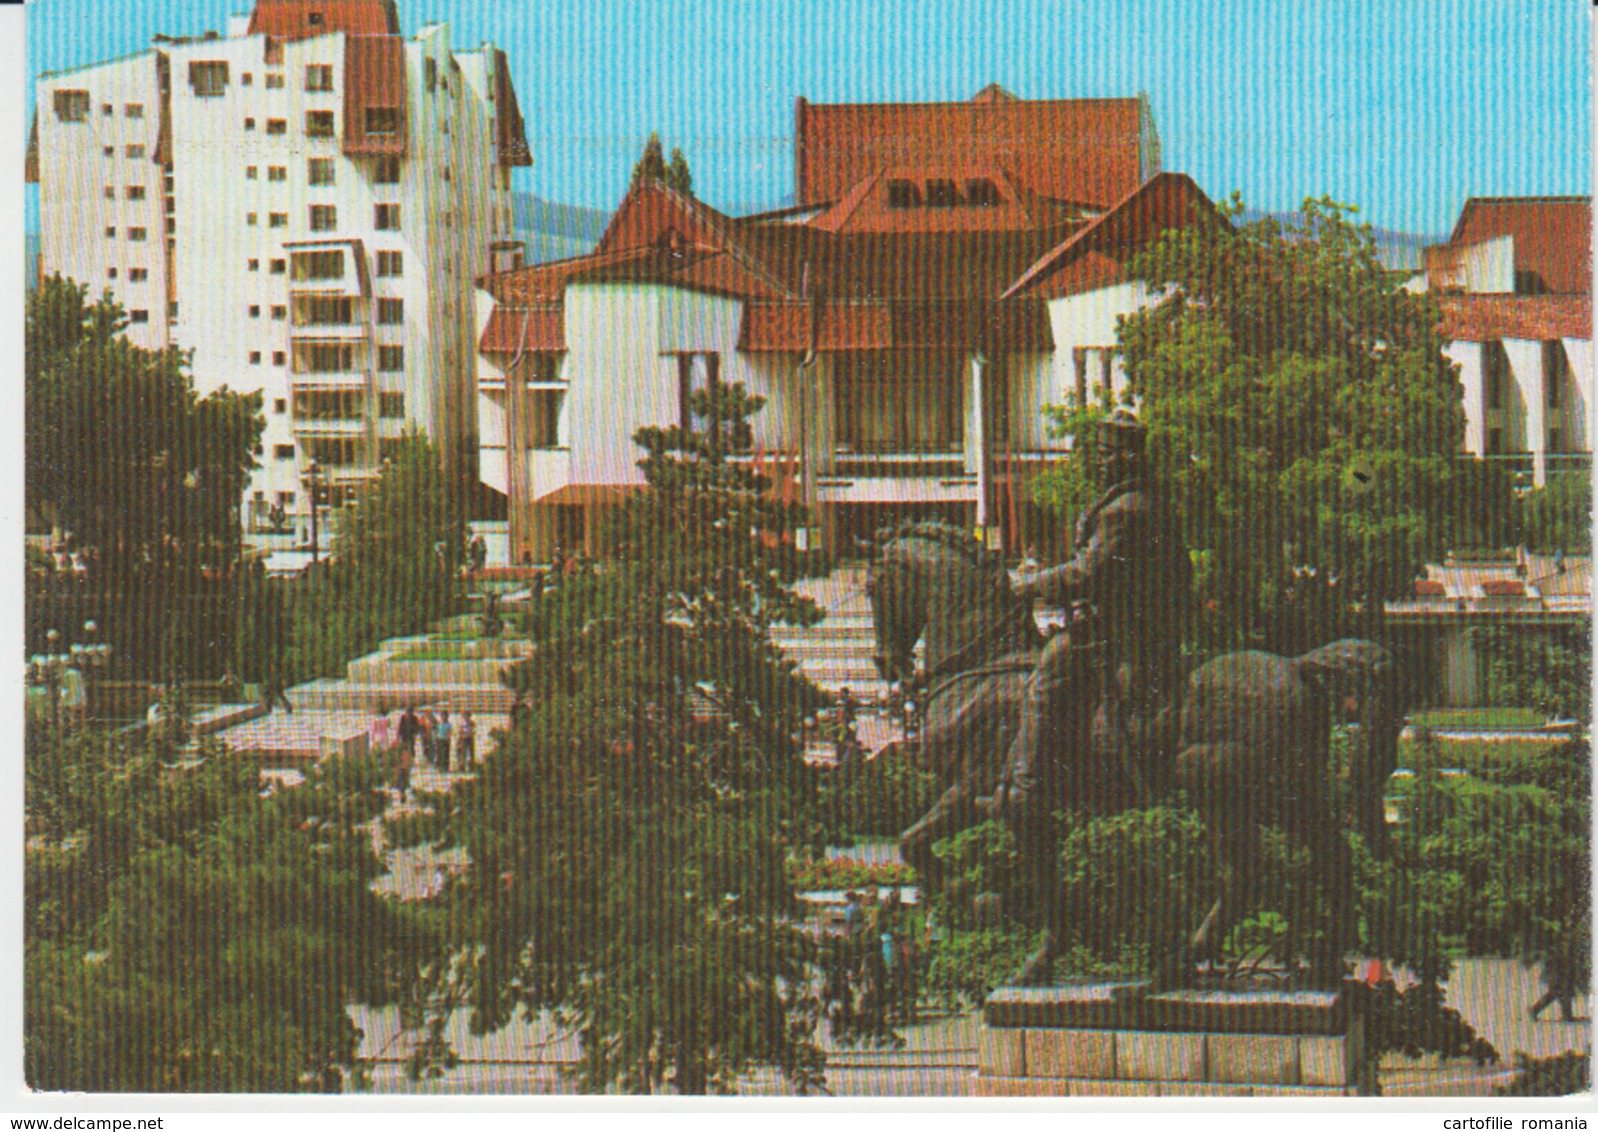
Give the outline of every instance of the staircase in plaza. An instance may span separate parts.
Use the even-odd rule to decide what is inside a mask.
[[[872,658],[875,647],[870,606],[864,591],[865,567],[843,566],[826,578],[807,580],[795,588],[817,602],[827,614],[824,620],[816,626],[802,628],[779,626],[773,630],[773,639],[783,651],[798,662],[802,672],[822,688],[834,694],[846,686],[860,700],[868,702],[889,686],[881,678]]]

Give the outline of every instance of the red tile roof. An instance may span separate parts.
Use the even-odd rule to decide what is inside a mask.
[[[257,0],[249,27],[249,35],[262,34],[284,40],[297,40],[335,32],[366,36],[400,35],[400,28],[395,0]],[[310,22],[313,14],[321,17],[319,23]]]
[[[1591,240],[1592,206],[1590,199],[1573,197],[1473,198],[1466,202],[1450,238],[1450,245],[1470,245],[1508,235],[1514,236],[1516,290],[1525,293],[1591,294],[1592,286]]]
[[[972,166],[1004,169],[1022,189],[1058,200],[1103,205],[1120,198],[1157,166],[1157,142],[1141,99],[1033,101],[999,97],[991,89],[969,102],[877,104],[813,104],[799,98],[796,109],[796,200],[802,204],[837,201],[861,181],[885,168]]]
[[[1056,204],[1021,191],[1000,167],[929,165],[885,167],[851,188],[842,199],[808,224],[813,228],[840,233],[943,232],[996,231],[1029,228],[1080,217],[1081,209]],[[908,181],[924,194],[928,183],[935,179],[953,181],[962,193],[972,180],[986,181],[997,195],[997,203],[986,206],[927,207],[891,208],[888,199],[890,182]]]
[[[1502,339],[1548,340],[1558,338],[1592,339],[1592,299],[1590,295],[1552,295],[1446,294],[1438,296],[1443,315],[1442,333],[1446,339],[1461,341],[1492,341]]]
[[[405,154],[407,150],[407,84],[403,41],[397,36],[352,36],[345,38],[345,73],[342,128],[344,153],[354,155]],[[371,133],[367,131],[367,109],[394,109],[398,126],[392,133]]]
[[[479,348],[483,353],[516,354],[523,351],[536,352],[557,352],[566,350],[563,303],[552,303],[529,307],[498,306],[492,313],[479,342]]]
[[[1058,297],[1101,288],[1122,281],[1125,262],[1164,231],[1200,222],[1224,223],[1207,197],[1186,174],[1160,173],[1138,186],[1101,215],[1086,224],[1020,274],[1005,292],[1004,296]]]

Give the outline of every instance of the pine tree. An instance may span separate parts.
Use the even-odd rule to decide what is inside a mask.
[[[630,498],[610,534],[611,551],[590,574],[571,577],[542,598],[531,619],[536,654],[508,678],[528,709],[472,785],[456,791],[446,839],[465,848],[471,863],[448,917],[464,928],[437,967],[457,971],[447,1003],[470,1002],[474,1028],[498,1029],[523,1012],[553,1011],[582,1035],[581,1084],[589,1090],[728,1092],[752,1065],[774,1065],[803,1092],[821,1084],[822,1057],[813,1032],[822,1015],[816,942],[805,929],[786,866],[789,853],[820,838],[815,773],[802,762],[801,723],[825,698],[772,643],[771,626],[816,622],[820,610],[791,588],[808,564],[782,537],[803,521],[802,508],[772,499],[767,480],[730,456],[750,446],[748,416],[762,404],[735,385],[695,393],[692,406],[703,428],[644,428],[636,434],[648,487]],[[449,1005],[433,1021],[441,1035]]]
[[[662,145],[658,132],[652,132],[634,169],[632,179],[634,185],[653,180],[664,180],[668,174]]]
[[[664,180],[668,186],[685,195],[692,195],[693,177],[686,158],[680,148],[674,148],[671,155],[671,160]]]

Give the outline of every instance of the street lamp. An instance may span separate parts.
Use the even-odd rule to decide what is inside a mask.
[[[323,478],[322,468],[314,458],[308,465],[306,476],[310,497],[311,511],[311,550],[313,563],[317,563],[319,559],[318,520],[319,501]]]
[[[102,643],[73,643],[65,651],[61,650],[62,633],[52,627],[46,631],[47,653],[33,655],[28,662],[27,679],[31,686],[48,686],[50,696],[50,716],[54,733],[61,732],[62,697],[65,691],[72,710],[87,709],[87,681],[91,670],[108,665],[112,646]],[[90,620],[83,624],[84,637],[92,637],[98,630],[97,622]]]

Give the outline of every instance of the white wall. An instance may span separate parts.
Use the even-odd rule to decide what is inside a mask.
[[[1447,343],[1444,354],[1459,367],[1459,378],[1463,391],[1463,403],[1466,416],[1465,451],[1476,456],[1487,452],[1487,421],[1484,354],[1483,344],[1478,342],[1459,341]]]
[[[1073,395],[1075,386],[1074,353],[1077,349],[1105,350],[1114,348],[1117,342],[1117,318],[1148,305],[1150,298],[1146,287],[1139,283],[1125,283],[1081,294],[1050,300],[1048,310],[1055,345],[1052,380],[1043,392],[1042,403],[1063,404]],[[1120,359],[1116,358],[1113,365],[1112,384],[1117,394],[1125,385],[1125,371]],[[1090,368],[1088,384],[1090,398],[1099,382],[1098,372]]]

